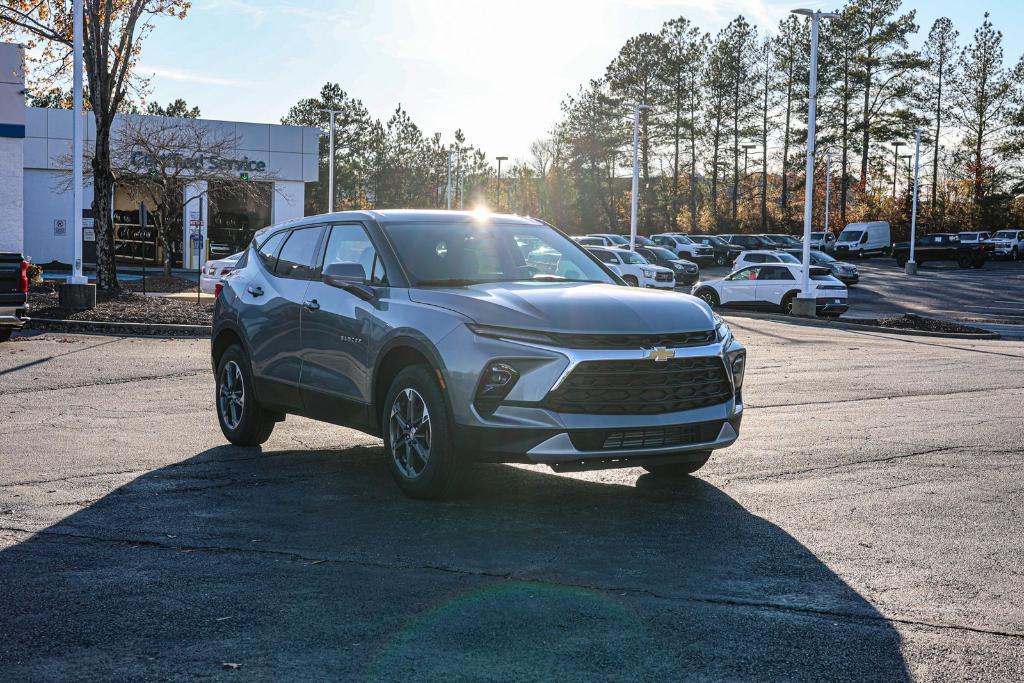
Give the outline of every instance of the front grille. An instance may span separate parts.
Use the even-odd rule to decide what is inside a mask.
[[[711,442],[717,437],[721,430],[722,421],[714,421],[694,424],[640,429],[614,430],[573,430],[569,435],[574,447],[581,451],[620,450],[661,448]]]
[[[606,360],[581,362],[559,386],[543,400],[546,408],[563,413],[610,415],[651,415],[699,408],[723,403],[732,396],[732,388],[721,359],[716,357],[680,358],[662,362],[651,360]]]
[[[642,349],[658,347],[675,348],[683,348],[707,345],[716,342],[716,335],[714,330],[696,332],[651,334],[588,334],[548,333],[558,345],[564,348],[583,349]]]
[[[670,272],[656,272],[656,281],[661,281],[665,282],[674,280],[674,275]]]

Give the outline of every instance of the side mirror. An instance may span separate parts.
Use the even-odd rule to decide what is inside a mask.
[[[377,294],[375,290],[366,284],[367,276],[363,267],[360,263],[344,262],[330,264],[323,269],[321,280],[326,284],[344,290],[365,301],[373,301]]]
[[[360,285],[365,283],[367,278],[366,273],[362,265],[358,263],[348,262],[328,264],[323,270],[321,279],[325,283],[329,285],[341,288],[351,285]]]

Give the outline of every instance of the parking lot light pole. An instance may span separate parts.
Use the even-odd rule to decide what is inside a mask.
[[[811,17],[811,35],[809,81],[807,145],[805,176],[804,235],[803,239],[802,278],[800,295],[793,302],[793,314],[808,317],[816,317],[816,302],[810,290],[810,247],[813,212],[813,184],[816,117],[818,49],[820,18],[837,18],[837,13],[825,13],[808,9],[796,9],[791,13]]]
[[[451,212],[452,208],[452,150],[449,148],[447,156],[447,177],[446,196],[447,210]]]
[[[333,213],[334,209],[334,182],[335,160],[335,116],[341,112],[338,110],[325,110],[329,115],[330,119],[329,130],[329,168],[328,191],[328,213]]]
[[[822,244],[824,245],[829,230],[830,212],[830,191],[831,169],[831,156],[830,151],[826,151],[826,180],[825,203],[825,213],[823,233],[823,240]]]
[[[891,145],[895,147],[894,156],[894,168],[893,191],[893,199],[895,203],[897,192],[898,163],[899,158],[899,154],[898,152],[899,148],[905,144],[899,141],[894,141]]]
[[[905,265],[905,271],[907,275],[917,275],[917,265],[915,259],[916,223],[918,204],[919,169],[920,153],[920,147],[922,132],[922,128],[915,128],[915,154],[914,173],[911,228],[909,251],[909,259]]]
[[[495,210],[500,212],[501,192],[501,170],[502,162],[507,160],[508,156],[496,156],[497,164],[497,180],[496,203]]]
[[[630,251],[635,250],[637,233],[638,211],[639,173],[639,134],[641,110],[651,108],[651,105],[636,103],[634,111],[632,189],[631,198],[630,231]]]
[[[73,203],[72,229],[73,237],[73,265],[70,283],[76,285],[88,284],[88,280],[83,273],[83,255],[82,251],[83,233],[83,139],[84,135],[83,106],[83,43],[84,37],[83,0],[73,0],[73,127],[72,131]]]

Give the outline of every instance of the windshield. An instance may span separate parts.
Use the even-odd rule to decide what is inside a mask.
[[[995,237],[1009,239],[1014,239],[1015,235],[1015,231],[998,231],[995,235]]]
[[[960,233],[960,237],[961,241],[973,241],[978,239],[978,233]]]
[[[612,279],[581,247],[546,225],[475,221],[469,222],[391,223],[383,227],[413,285],[461,286],[487,282],[538,281],[568,280],[613,283]]]
[[[627,239],[622,236],[614,234],[607,234],[603,236],[616,245],[626,245],[629,243]]]
[[[862,235],[864,234],[863,231],[844,231],[837,240],[840,242],[854,242],[859,241]]]
[[[778,253],[777,255],[781,262],[790,263],[801,263],[801,260],[790,254],[786,253]]]
[[[699,236],[695,241],[706,244],[716,246],[725,246],[726,243],[720,238],[716,236],[708,235],[706,236]]]
[[[838,260],[823,252],[811,251],[812,262],[816,264],[821,264],[835,262]]]
[[[680,259],[677,255],[671,251],[662,247],[648,247],[648,250],[657,257],[661,259],[673,261]]]
[[[636,265],[648,264],[647,260],[637,253],[624,250],[615,250],[614,253],[618,254],[622,261],[627,264],[638,264]]]
[[[694,244],[693,240],[691,240],[688,236],[684,235],[672,235],[678,243],[687,244]]]

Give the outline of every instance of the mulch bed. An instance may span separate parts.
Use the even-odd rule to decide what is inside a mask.
[[[933,332],[965,334],[985,334],[986,330],[950,321],[929,318],[912,314],[903,314],[905,315],[876,319],[878,320],[848,320],[854,322],[873,325],[886,328],[915,330]]]
[[[193,299],[186,299],[148,296],[128,291],[112,294],[97,289],[97,305],[93,310],[73,311],[59,307],[56,285],[46,283],[32,286],[29,297],[30,310],[29,314],[31,318],[115,322],[130,322],[156,324],[173,324],[212,325],[213,302],[208,299],[198,303]],[[141,282],[138,288],[141,292]]]
[[[174,276],[166,276],[162,274],[148,274],[146,278],[146,292],[153,292],[176,293],[185,292],[196,292],[197,288],[197,282]],[[140,292],[143,291],[143,282],[141,281],[121,281],[122,288],[128,291]]]

